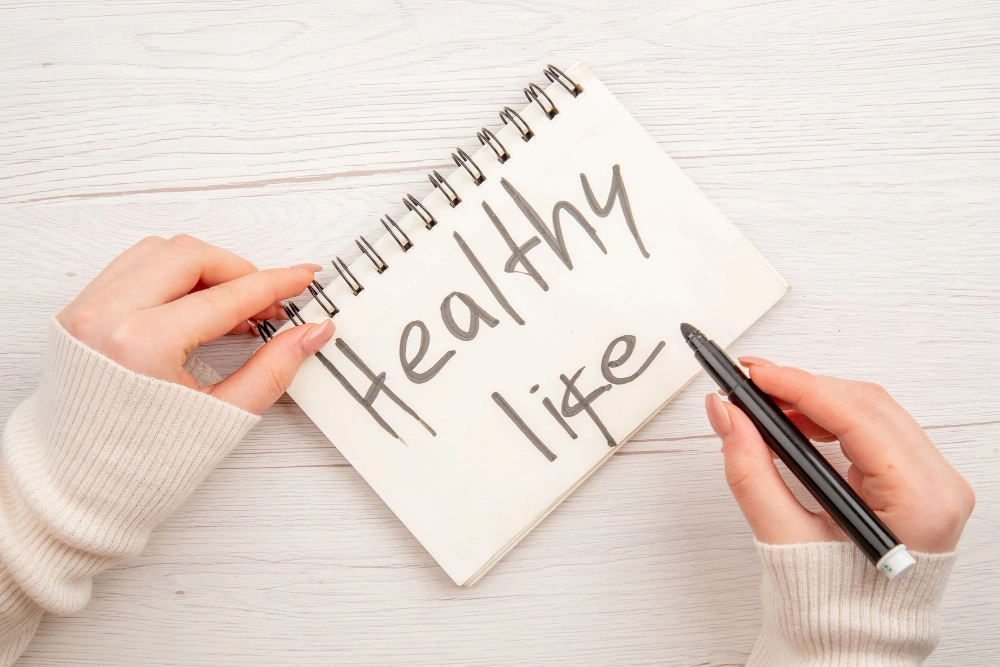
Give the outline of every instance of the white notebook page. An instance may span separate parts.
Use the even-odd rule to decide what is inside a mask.
[[[788,291],[788,285],[665,154],[583,63],[566,70],[585,90],[575,98],[556,83],[545,88],[560,112],[550,120],[535,103],[519,111],[536,135],[526,142],[512,125],[494,131],[512,157],[502,165],[485,146],[471,156],[487,177],[478,187],[464,168],[444,175],[463,201],[453,208],[438,189],[422,201],[439,223],[429,231],[413,212],[397,222],[414,243],[406,254],[388,234],[374,245],[390,267],[380,275],[364,256],[350,266],[365,290],[354,296],[339,278],[325,289],[338,307],[336,336],[321,352],[332,368],[313,357],[302,368],[288,391],[457,584],[472,584],[700,370],[678,331],[679,322],[689,321],[721,344],[730,343]],[[320,322],[327,316],[312,299],[301,311],[307,321]],[[554,226],[554,217],[561,223],[562,244]]]

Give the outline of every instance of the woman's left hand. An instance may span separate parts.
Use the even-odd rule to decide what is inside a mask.
[[[259,415],[283,394],[302,362],[330,339],[335,331],[332,320],[295,327],[271,339],[239,369],[220,383],[200,388],[194,378],[184,370],[185,359],[194,349],[227,333],[247,332],[252,327],[247,318],[260,319],[279,317],[282,311],[277,301],[299,295],[322,267],[315,264],[299,264],[290,268],[259,271],[253,264],[233,253],[183,234],[169,239],[148,236],[113,260],[56,318],[73,337],[132,371],[199,390]]]

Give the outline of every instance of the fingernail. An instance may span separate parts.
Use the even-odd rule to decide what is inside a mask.
[[[314,354],[330,340],[334,333],[335,329],[332,320],[325,320],[324,322],[316,326],[303,337],[300,342],[300,346],[305,356],[309,356]]]
[[[323,267],[321,265],[313,263],[304,263],[300,264],[296,264],[288,268],[295,270],[305,272],[316,273],[322,271]]]
[[[706,411],[711,425],[715,433],[724,440],[732,435],[732,425],[728,413],[719,396],[715,393],[711,393],[706,396]]]
[[[275,312],[276,312],[274,319],[288,319],[286,314],[284,310],[284,304],[279,301],[274,303]]]
[[[250,319],[246,320],[246,321],[249,326],[249,333],[254,337],[258,337],[259,333],[256,327],[256,322]]]
[[[777,367],[775,363],[763,358],[754,356],[741,356],[737,358],[741,364],[746,367],[749,367],[753,365],[757,365],[763,367]]]

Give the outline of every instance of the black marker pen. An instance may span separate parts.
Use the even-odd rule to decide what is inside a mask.
[[[728,399],[748,416],[766,442],[873,564],[892,581],[910,570],[916,562],[904,546],[822,456],[813,445],[766,393],[756,386],[715,342],[708,339],[695,327],[685,323],[681,327],[681,333],[704,369],[726,393]]]

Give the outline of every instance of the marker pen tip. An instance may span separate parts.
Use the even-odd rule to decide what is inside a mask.
[[[680,323],[680,330],[682,335],[686,340],[698,334],[699,330],[693,326],[687,323]]]

